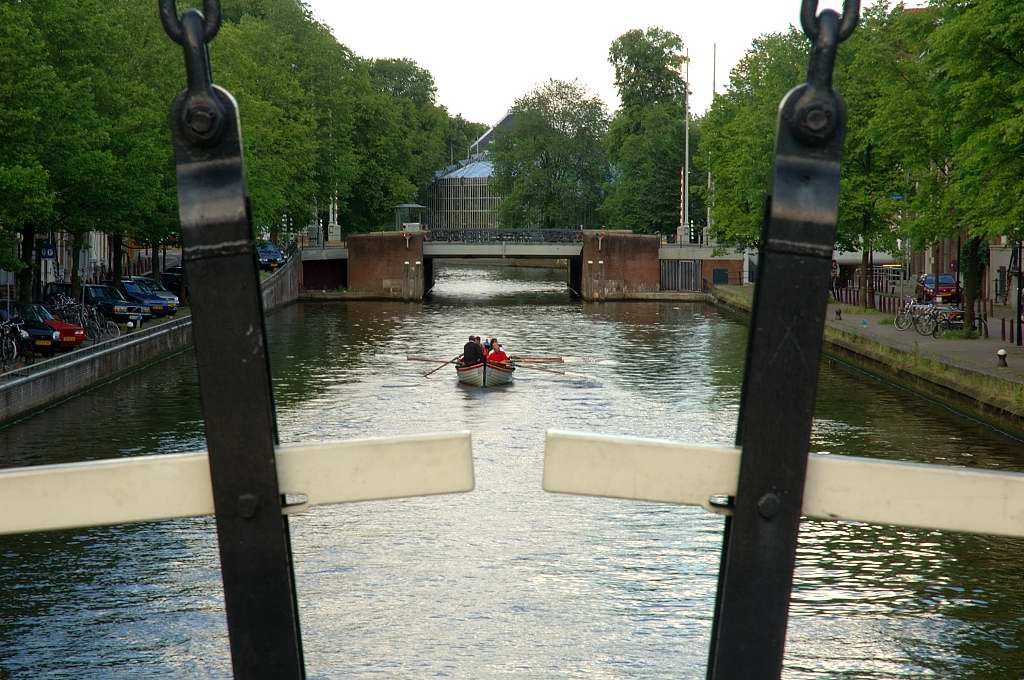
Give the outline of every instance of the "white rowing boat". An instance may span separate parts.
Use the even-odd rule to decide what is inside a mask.
[[[515,367],[512,363],[504,364],[485,362],[465,366],[457,363],[456,368],[459,382],[468,385],[479,387],[491,387],[513,383]]]

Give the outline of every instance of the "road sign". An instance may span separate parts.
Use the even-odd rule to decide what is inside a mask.
[[[45,241],[41,244],[40,253],[41,259],[45,259],[52,260],[56,259],[56,247],[51,241]]]

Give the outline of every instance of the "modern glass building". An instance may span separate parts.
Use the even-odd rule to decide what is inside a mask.
[[[512,118],[510,113],[472,144],[468,150],[469,157],[437,173],[431,187],[430,205],[431,215],[431,227],[436,228],[494,228],[498,226],[497,211],[502,198],[494,192],[492,184],[494,167],[488,156],[488,149],[498,131],[511,124]]]

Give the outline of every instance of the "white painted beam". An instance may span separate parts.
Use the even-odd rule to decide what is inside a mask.
[[[1024,537],[1024,474],[830,455],[810,454],[802,509],[805,516],[821,519],[848,520],[940,530]],[[708,500],[715,496],[735,496],[739,474],[740,452],[738,448],[691,445],[667,441],[573,433],[548,430],[544,466],[543,488],[551,492],[703,506],[711,511],[721,511]]]
[[[0,534],[7,534],[157,520],[213,514],[214,506],[206,451],[0,470]],[[471,491],[475,487],[470,433],[452,433],[357,440],[277,448],[278,484],[285,495],[305,497],[302,503],[284,508],[290,514],[318,505]]]

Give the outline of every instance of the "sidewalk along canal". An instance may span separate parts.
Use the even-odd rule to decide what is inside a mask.
[[[911,329],[902,332],[893,325],[893,315],[830,302],[825,330],[826,355],[834,360],[849,364],[878,378],[889,381],[965,414],[978,418],[1000,429],[1007,429],[1018,435],[1024,433],[1024,349],[996,337],[971,339],[922,336]],[[747,315],[752,307],[754,286],[715,286],[710,291],[711,300],[719,306]],[[998,349],[1006,349],[1008,367],[998,367]],[[841,320],[836,318],[836,308],[842,308]]]
[[[179,314],[178,318],[145,324],[141,329],[117,338],[87,345],[81,348],[0,374],[0,426],[72,397],[82,392],[185,350],[192,345],[191,317]],[[293,257],[287,264],[261,282],[265,309],[268,313],[295,300],[299,290],[300,267],[295,265],[301,258]]]

